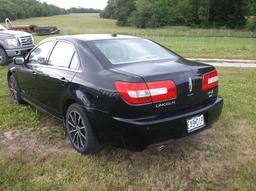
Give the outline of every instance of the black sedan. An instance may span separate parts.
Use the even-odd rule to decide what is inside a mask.
[[[187,60],[168,49],[150,40],[130,36],[114,35],[76,35],[51,38],[43,41],[34,48],[25,58],[17,57],[8,72],[8,79],[11,97],[14,102],[23,103],[28,103],[64,121],[65,126],[71,143],[78,152],[86,154],[96,152],[103,145],[110,145],[139,151],[149,147],[164,145],[170,140],[181,138],[197,133],[211,126],[220,116],[223,105],[223,99],[218,96],[218,73],[213,66]]]

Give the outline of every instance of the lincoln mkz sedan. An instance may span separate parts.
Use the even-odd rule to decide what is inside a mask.
[[[45,40],[39,44],[25,57],[16,57],[8,72],[8,79],[11,98],[14,102],[31,104],[37,108],[63,120],[68,135],[71,143],[78,152],[85,154],[95,153],[103,145],[109,145],[139,151],[143,150],[149,147],[158,147],[162,145],[166,145],[169,141],[192,135],[210,127],[220,116],[223,105],[223,99],[218,96],[218,73],[213,66],[187,60],[168,49],[152,41],[136,37],[119,35],[80,35],[56,37]]]

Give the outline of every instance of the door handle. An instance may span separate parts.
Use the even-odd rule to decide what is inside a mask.
[[[64,77],[60,78],[60,80],[62,85],[66,85],[69,81]]]
[[[33,71],[32,72],[32,77],[33,77],[37,76],[37,72]]]

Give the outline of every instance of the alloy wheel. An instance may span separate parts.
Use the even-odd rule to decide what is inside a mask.
[[[14,78],[12,77],[11,76],[9,83],[10,95],[12,99],[12,100],[17,101],[17,85]]]
[[[85,148],[86,148],[87,144],[87,135],[85,123],[81,115],[76,111],[71,111],[68,116],[67,123],[68,129],[67,129],[71,140],[73,145],[78,149],[81,150]]]

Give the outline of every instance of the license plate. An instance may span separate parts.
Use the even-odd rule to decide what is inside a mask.
[[[196,116],[192,118],[187,120],[187,127],[188,133],[190,133],[204,127],[205,125],[204,115],[199,115],[201,116]]]

